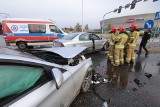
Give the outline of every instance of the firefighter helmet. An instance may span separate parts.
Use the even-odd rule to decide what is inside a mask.
[[[111,31],[114,33],[118,30],[117,27],[112,27]]]
[[[122,33],[126,32],[126,28],[124,26],[120,26],[119,29],[120,33]]]
[[[130,29],[133,30],[137,30],[138,29],[138,25],[136,24],[131,24]]]

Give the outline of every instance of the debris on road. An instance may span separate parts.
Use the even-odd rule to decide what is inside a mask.
[[[141,81],[137,78],[135,78],[134,81],[138,86],[139,87],[143,86],[143,84],[139,82]]]
[[[148,78],[150,79],[152,76],[152,74],[147,73],[143,74]]]
[[[100,84],[100,81],[91,81],[91,84]]]
[[[108,105],[106,101],[105,101],[102,106],[103,107],[108,107]]]
[[[104,83],[108,83],[111,79],[106,78],[102,77],[99,73],[94,73],[92,77],[92,78],[91,84],[97,84]]]
[[[160,66],[160,62],[156,65]]]
[[[98,81],[100,77],[101,77],[99,73],[94,73],[92,76],[92,80],[94,81]]]
[[[133,91],[137,91],[137,88],[133,88]]]

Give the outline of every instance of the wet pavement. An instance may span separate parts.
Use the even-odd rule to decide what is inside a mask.
[[[1,34],[0,37],[0,47],[2,47],[6,46],[6,44],[3,36]]]
[[[92,84],[92,85],[89,91],[85,94],[79,94],[70,106],[71,107],[102,107],[103,101],[97,96],[93,90],[94,89],[103,99],[107,100],[109,107],[159,107],[160,105],[160,101],[159,103],[160,97],[160,56],[158,53],[154,54],[154,53],[149,54],[149,57],[145,57],[143,53],[138,59],[138,56],[135,64],[131,64],[130,66],[126,65],[121,66],[117,67],[113,67],[109,61],[107,61],[107,55],[102,52],[97,52],[86,55],[87,57],[91,57],[95,67],[95,72],[100,74],[103,78],[108,78],[106,79],[111,80],[105,84]]]

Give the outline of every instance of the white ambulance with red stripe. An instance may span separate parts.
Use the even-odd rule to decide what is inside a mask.
[[[55,40],[59,38],[62,38],[65,34],[65,32],[56,25],[56,23],[50,20],[44,20],[34,19],[30,19],[12,18],[7,18],[2,20],[2,28],[4,37],[7,45],[10,46],[18,46],[18,48],[23,50],[27,48],[29,46],[33,46],[38,45],[38,46],[42,45],[53,44],[53,40]]]

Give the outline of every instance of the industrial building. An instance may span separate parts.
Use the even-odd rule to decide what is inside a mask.
[[[117,26],[122,26],[122,25],[126,27],[127,28],[129,28],[132,23],[138,24],[139,29],[140,28],[143,28],[146,21],[149,20],[153,20],[154,22],[154,27],[158,28],[156,27],[160,28],[160,21],[158,25],[158,20],[154,20],[155,13],[147,13],[149,14],[144,14],[134,15],[119,17],[107,19],[100,21],[100,25],[102,29],[103,28],[105,32],[106,31],[110,30],[109,29],[109,26],[115,26],[119,27]],[[103,27],[102,26],[103,24]]]

